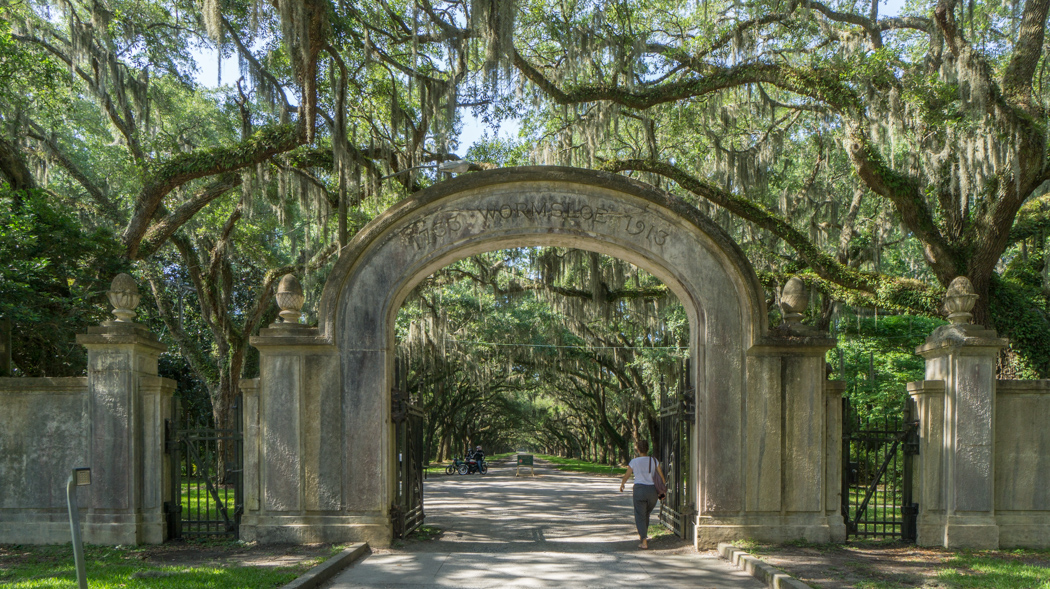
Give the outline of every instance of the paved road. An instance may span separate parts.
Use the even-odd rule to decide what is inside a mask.
[[[697,553],[686,543],[668,535],[650,541],[650,550],[639,550],[628,491],[620,495],[616,478],[560,472],[538,465],[535,477],[515,478],[512,463],[495,464],[486,476],[430,476],[425,485],[426,524],[445,531],[438,539],[420,542],[409,541],[391,549],[376,550],[325,585],[328,589],[361,588],[497,588],[552,587],[577,588],[636,587],[650,585],[670,588],[762,589],[764,585],[708,553]]]

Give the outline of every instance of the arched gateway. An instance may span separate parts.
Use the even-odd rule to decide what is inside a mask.
[[[736,243],[699,211],[665,192],[621,176],[569,168],[533,167],[477,173],[443,182],[401,202],[368,225],[343,252],[324,289],[317,328],[277,323],[251,340],[261,353],[261,377],[245,384],[245,507],[240,537],[265,542],[368,541],[381,546],[391,541],[390,507],[395,485],[390,391],[393,384],[394,318],[405,297],[421,280],[451,262],[481,252],[520,246],[564,246],[596,251],[629,261],[659,278],[675,292],[689,314],[696,402],[689,494],[696,506],[696,543],[701,546],[733,538],[834,540],[845,538],[840,509],[839,398],[826,382],[824,354],[835,342],[818,334],[788,332],[773,338],[768,332],[764,294],[753,270]]]

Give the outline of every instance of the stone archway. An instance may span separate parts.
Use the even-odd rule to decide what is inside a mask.
[[[839,510],[835,396],[825,391],[823,352],[834,343],[822,337],[769,338],[763,290],[742,251],[721,229],[691,206],[664,192],[621,176],[568,168],[538,167],[500,170],[464,176],[434,186],[397,204],[363,229],[347,247],[329,277],[319,307],[318,328],[276,323],[251,341],[261,352],[261,378],[246,384],[245,512],[241,538],[271,542],[368,540],[380,545],[390,542],[389,508],[393,490],[390,397],[394,345],[393,322],[401,303],[415,285],[441,267],[474,253],[518,246],[563,246],[597,251],[629,261],[665,281],[689,313],[693,378],[698,393],[692,495],[698,500],[697,544],[741,537],[826,540],[844,536]]]

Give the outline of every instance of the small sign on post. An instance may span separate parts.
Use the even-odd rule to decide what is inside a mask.
[[[76,487],[91,485],[91,475],[90,468],[74,468],[67,483],[67,504],[69,513],[75,564],[79,589],[87,589],[86,572],[83,549],[80,531],[79,512],[76,497]]]
[[[534,460],[533,455],[525,454],[517,454],[517,467],[515,476],[519,476],[521,468],[524,466],[528,466],[530,470],[532,476],[535,476],[534,469]]]

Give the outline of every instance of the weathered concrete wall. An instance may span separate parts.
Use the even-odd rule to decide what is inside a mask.
[[[88,465],[90,434],[89,403],[87,378],[0,378],[0,543],[57,543],[70,541],[70,533],[66,502],[66,485],[71,469]],[[87,488],[80,488],[77,495],[83,506],[89,499]]]
[[[1001,548],[1027,547],[1036,548],[1050,548],[1050,424],[1050,380],[1027,381],[1001,380],[996,383],[995,432],[995,512],[999,530],[999,544]]]
[[[91,467],[92,485],[77,489],[84,542],[108,544],[160,543],[167,537],[163,503],[171,497],[169,473],[164,446],[164,420],[170,417],[170,399],[175,387],[174,381],[157,376],[157,357],[164,347],[140,325],[128,322],[109,322],[77,337],[88,349],[88,376],[84,378],[44,379],[0,378],[0,543],[62,543],[70,540],[65,487],[73,467]]]

